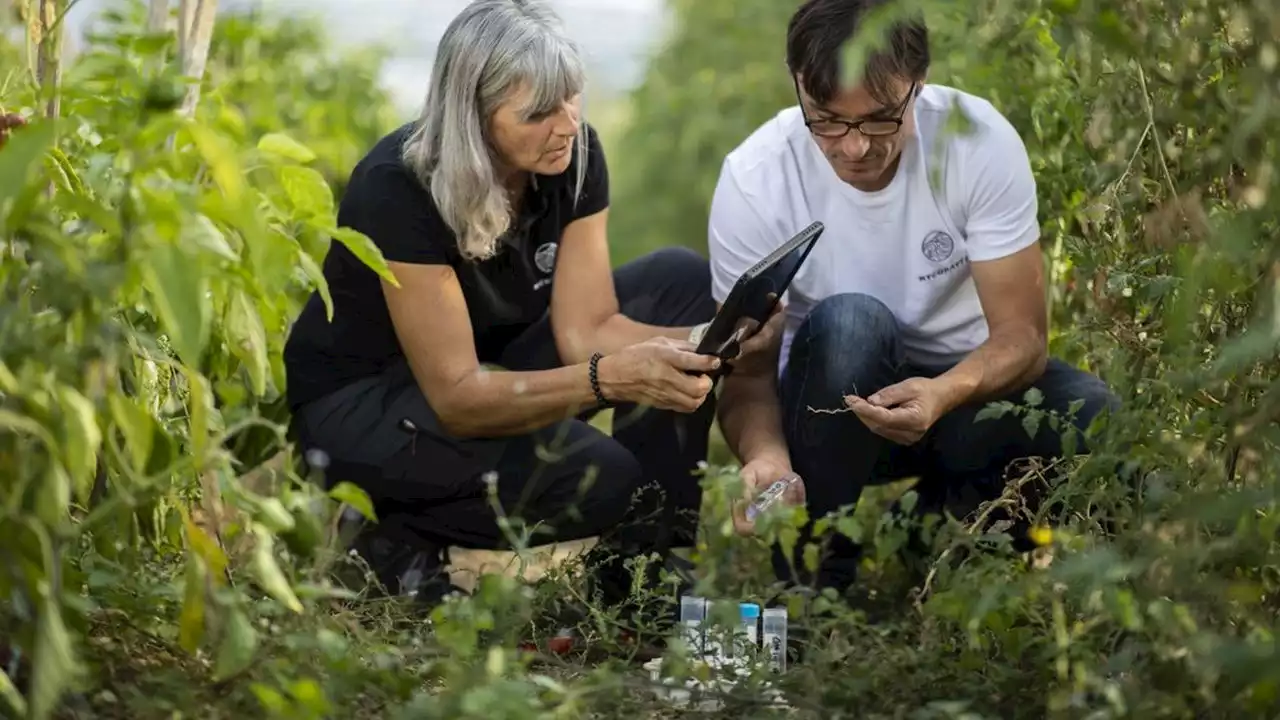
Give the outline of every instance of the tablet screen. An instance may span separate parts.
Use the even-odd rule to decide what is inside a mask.
[[[740,330],[750,321],[760,322],[766,319],[789,286],[791,281],[824,228],[820,222],[815,222],[744,273],[737,283],[699,344],[698,352],[723,355],[725,349],[732,339],[742,340]]]

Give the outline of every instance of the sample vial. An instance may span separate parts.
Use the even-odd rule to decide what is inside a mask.
[[[685,641],[688,645],[692,654],[700,658],[705,653],[704,632],[704,624],[707,614],[707,602],[704,598],[693,596],[680,596],[680,619]]]
[[[786,608],[768,608],[763,611],[762,624],[763,645],[768,659],[768,664],[771,671],[777,673],[782,673],[786,669],[787,627],[788,616]]]
[[[733,603],[723,600],[717,600],[712,603],[708,603],[704,639],[704,657],[713,667],[721,668],[732,653],[732,626],[726,627],[720,622],[724,617],[732,618],[731,608]]]
[[[739,603],[739,615],[740,619],[736,634],[738,635],[734,650],[736,655],[740,654],[745,657],[750,657],[754,649],[758,649],[760,645],[759,634],[760,606],[754,603]]]
[[[799,476],[793,473],[777,480],[767,488],[747,507],[745,515],[748,521],[753,521],[760,515],[776,503],[791,486],[800,481]]]

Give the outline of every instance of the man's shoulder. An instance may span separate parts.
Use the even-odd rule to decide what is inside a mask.
[[[1012,141],[1021,142],[1017,130],[1001,111],[986,98],[946,85],[929,84],[924,86],[917,102],[916,115],[920,131],[926,142],[942,141],[948,146],[970,152],[983,152],[993,146],[1002,146]]]
[[[798,171],[805,149],[802,142],[808,139],[799,106],[792,106],[781,110],[761,124],[725,156],[722,174],[730,177],[744,193],[752,197],[773,198],[778,196],[779,185],[784,183]]]

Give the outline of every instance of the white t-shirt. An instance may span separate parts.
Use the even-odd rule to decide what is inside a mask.
[[[915,102],[916,135],[905,143],[897,172],[889,186],[875,193],[861,192],[839,179],[806,128],[799,107],[786,108],[756,130],[725,158],[710,210],[709,244],[715,300],[722,303],[741,273],[817,219],[826,228],[784,295],[787,314],[779,372],[783,371],[795,329],[818,302],[835,294],[863,293],[881,300],[899,320],[908,361],[931,365],[954,363],[986,341],[988,329],[970,272],[969,262],[998,259],[1027,247],[1039,238],[1036,186],[1024,144],[1012,125],[988,101],[949,87],[927,84]],[[962,132],[946,121],[957,105],[969,122]],[[929,180],[934,175],[942,182],[935,192]]]

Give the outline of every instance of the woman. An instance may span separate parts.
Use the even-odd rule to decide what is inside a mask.
[[[582,62],[549,10],[534,0],[475,0],[450,24],[440,43],[422,117],[382,139],[354,169],[337,221],[370,237],[387,259],[396,283],[380,279],[342,244],[333,243],[323,267],[335,308],[331,323],[319,295],[312,295],[293,328],[285,352],[289,399],[301,443],[326,455],[328,482],[354,481],[371,494],[379,518],[355,544],[391,591],[414,592],[406,576],[424,579],[416,594],[430,602],[448,585],[439,572],[446,547],[500,548],[514,538],[495,513],[520,518],[532,544],[600,535],[623,555],[650,549],[671,531],[675,542],[689,541],[701,493],[693,471],[705,455],[714,410],[709,373],[720,361],[692,352],[691,333],[715,314],[707,262],[693,252],[665,249],[612,272],[606,237],[609,186],[606,160],[594,131],[581,121]],[[617,406],[612,439],[576,418],[607,405]],[[671,528],[671,510],[694,511],[676,526]],[[666,508],[652,490],[633,495],[649,483],[662,487]],[[496,489],[497,508],[485,491]]]

